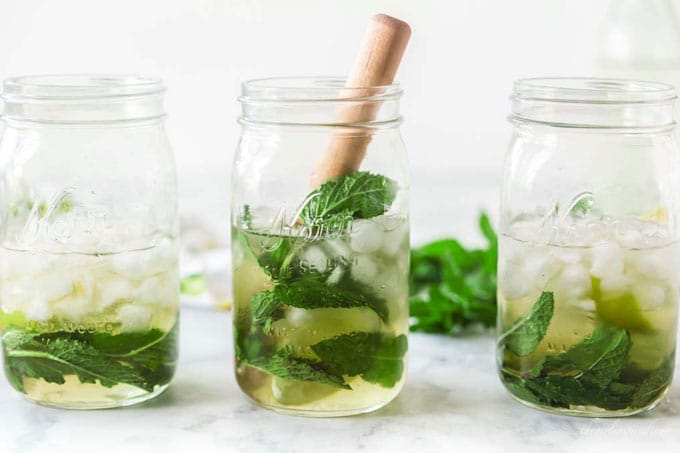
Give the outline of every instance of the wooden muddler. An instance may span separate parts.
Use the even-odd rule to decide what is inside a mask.
[[[380,94],[373,88],[392,84],[411,34],[410,26],[401,20],[382,14],[378,14],[372,18],[359,54],[340,98],[353,98],[370,96]],[[345,175],[358,170],[365,155],[367,147],[371,139],[371,132],[357,129],[349,133],[338,133],[334,135],[329,146],[312,175],[311,186],[317,187],[324,182],[335,177]],[[380,108],[380,103],[375,101],[348,101],[338,112],[336,124],[364,123],[372,121]]]

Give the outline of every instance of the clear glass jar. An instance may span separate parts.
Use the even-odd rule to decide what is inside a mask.
[[[75,409],[106,408],[133,404],[159,395],[170,383],[176,364],[179,286],[178,269],[176,179],[173,157],[164,131],[163,86],[160,80],[137,76],[67,75],[22,77],[5,80],[0,148],[0,325],[5,373],[12,386],[31,400],[42,404]]]
[[[499,301],[497,362],[502,381],[514,397],[524,404],[551,412],[599,417],[632,415],[652,408],[662,400],[671,382],[674,366],[680,273],[679,218],[680,176],[679,156],[674,136],[673,108],[676,97],[672,87],[661,83],[595,79],[526,79],[516,82],[512,98],[514,133],[506,159],[501,206],[498,297]]]
[[[409,256],[408,215],[408,183],[405,151],[399,130],[401,119],[398,108],[401,91],[397,85],[343,90],[344,80],[325,78],[292,78],[248,81],[242,86],[242,133],[234,163],[232,178],[232,230],[236,378],[244,393],[261,405],[281,412],[310,416],[340,416],[369,412],[385,405],[399,394],[405,371],[408,325],[407,289]],[[314,183],[320,163],[334,142],[368,147],[359,170]],[[373,120],[361,123],[338,123],[338,111],[359,106],[375,114]]]

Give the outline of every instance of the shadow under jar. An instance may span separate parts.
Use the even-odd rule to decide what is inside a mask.
[[[71,409],[109,408],[137,403],[158,395],[171,383],[177,357],[178,271],[176,180],[174,162],[164,131],[162,102],[165,89],[159,80],[135,76],[67,75],[19,77],[5,81],[0,149],[0,330],[5,372],[11,385],[33,402]]]
[[[249,81],[242,86],[242,134],[234,162],[232,178],[232,228],[235,349],[237,382],[247,395],[261,405],[280,412],[309,416],[342,416],[374,411],[394,399],[402,387],[405,371],[408,325],[407,283],[409,258],[407,169],[405,152],[398,126],[401,121],[398,108],[401,91],[397,85],[346,90],[342,79],[291,78]],[[359,169],[322,181],[314,182],[320,163],[335,146],[346,145],[368,150]],[[338,123],[338,111],[359,106],[375,113],[373,121],[352,124]]]
[[[526,405],[551,412],[583,416],[610,417],[630,415],[651,409],[662,400],[670,385],[674,368],[680,272],[679,220],[680,174],[679,155],[674,136],[673,108],[676,97],[672,87],[659,83],[615,80],[553,78],[516,81],[512,100],[514,133],[506,159],[501,206],[498,295],[499,303],[497,361],[502,382],[515,398]]]

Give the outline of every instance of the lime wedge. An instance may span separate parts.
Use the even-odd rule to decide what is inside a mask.
[[[295,405],[307,404],[328,396],[338,391],[339,389],[325,384],[291,380],[274,377],[272,379],[272,393],[275,399],[282,404]]]
[[[23,327],[26,323],[25,316],[20,312],[6,313],[0,309],[0,330],[4,329],[11,326],[16,326]]]
[[[599,278],[591,276],[592,293],[592,298],[595,302],[596,312],[600,320],[615,326],[633,331],[648,331],[653,330],[651,323],[644,317],[638,301],[632,293],[628,292],[621,295],[611,296],[602,293],[600,286],[601,282]]]
[[[665,207],[657,207],[657,208],[644,214],[640,218],[640,220],[647,221],[661,222],[662,223],[668,222],[668,209]]]

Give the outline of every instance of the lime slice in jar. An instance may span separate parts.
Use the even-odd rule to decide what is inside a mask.
[[[632,292],[626,292],[622,294],[609,295],[601,291],[601,279],[591,276],[592,291],[591,296],[595,303],[596,313],[599,319],[604,322],[615,326],[633,331],[648,331],[652,330],[652,324],[644,316],[637,299]]]
[[[318,383],[284,379],[282,378],[272,377],[272,394],[277,401],[283,404],[292,405],[298,405],[310,403],[326,397],[338,391],[340,389],[324,384]]]
[[[4,329],[11,326],[17,326],[21,327],[26,324],[26,320],[24,315],[20,312],[5,313],[4,311],[0,309],[0,330]]]
[[[668,221],[668,208],[660,206],[653,210],[646,213],[639,217],[640,220],[647,221],[660,222],[664,223]]]

